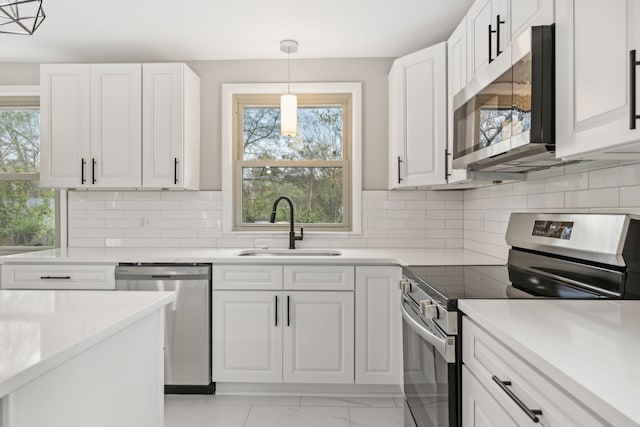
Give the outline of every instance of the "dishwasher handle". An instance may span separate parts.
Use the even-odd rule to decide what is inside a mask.
[[[207,280],[211,280],[211,265],[176,264],[166,265],[151,264],[147,265],[143,264],[122,264],[116,267],[115,276],[115,280]]]

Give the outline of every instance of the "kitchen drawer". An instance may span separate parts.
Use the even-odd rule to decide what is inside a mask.
[[[597,426],[610,426],[576,401],[542,373],[471,320],[466,315],[463,319],[463,363],[496,400],[520,426],[570,427]],[[496,380],[512,382],[506,387],[529,409],[542,411],[538,424],[534,422],[498,384]]]
[[[214,265],[212,271],[212,286],[214,290],[277,290],[282,289],[282,272],[283,268],[282,265]]]
[[[1,283],[3,289],[28,289],[51,290],[72,290],[76,289],[93,290],[115,290],[115,265],[93,265],[61,264],[4,264],[2,268],[2,278]]]
[[[354,291],[354,279],[355,271],[354,266],[334,266],[318,265],[316,266],[284,266],[284,288],[287,290],[335,290]]]

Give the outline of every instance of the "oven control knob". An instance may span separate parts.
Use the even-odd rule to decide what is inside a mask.
[[[423,300],[421,301],[420,302],[420,310],[422,315],[428,320],[436,319],[438,315],[437,308],[437,307],[432,301],[428,300]]]

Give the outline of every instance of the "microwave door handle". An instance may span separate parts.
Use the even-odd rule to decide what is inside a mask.
[[[403,318],[411,329],[427,342],[432,345],[443,357],[447,363],[455,363],[455,350],[454,345],[450,344],[447,337],[441,337],[421,326],[419,323],[404,307],[405,303],[403,298],[401,302],[401,312]]]

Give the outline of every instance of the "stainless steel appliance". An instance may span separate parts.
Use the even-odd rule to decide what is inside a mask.
[[[510,246],[507,265],[479,266],[411,266],[403,268],[402,294],[405,413],[405,425],[413,427],[438,426],[458,427],[462,425],[460,404],[461,352],[460,346],[461,316],[457,309],[459,299],[531,298],[602,299],[640,299],[640,217],[621,214],[547,214],[513,213],[510,219],[505,239]]]
[[[211,394],[214,390],[211,369],[211,264],[120,264],[116,269],[116,291],[173,291],[177,293],[175,302],[165,308],[165,393],[196,393]]]
[[[460,92],[454,96],[453,167],[457,169],[510,172],[519,172],[548,167],[560,162],[554,158],[555,75],[554,56],[554,26],[538,26],[530,29],[511,44],[510,51],[511,60],[505,64],[503,57],[508,59],[510,55],[502,55],[481,73]]]

